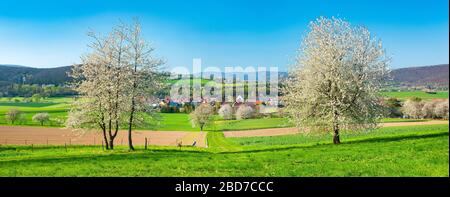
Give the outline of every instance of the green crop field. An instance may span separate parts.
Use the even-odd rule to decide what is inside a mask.
[[[392,97],[397,98],[401,100],[405,100],[412,97],[416,97],[424,99],[448,99],[449,97],[449,92],[447,91],[436,92],[436,94],[433,94],[427,93],[423,91],[401,91],[397,92],[383,92],[382,95],[386,97]]]
[[[345,137],[342,145],[334,145],[328,140],[318,142],[317,139],[294,137],[289,144],[277,143],[269,143],[276,137],[256,140],[251,138],[251,145],[241,145],[244,139],[239,140],[224,138],[222,132],[209,132],[207,137],[211,148],[185,148],[151,147],[148,151],[139,146],[136,152],[128,152],[125,147],[118,146],[115,151],[104,151],[99,147],[69,147],[67,151],[62,147],[36,147],[32,149],[28,146],[0,146],[0,176],[436,176],[449,177],[449,148],[448,125],[434,125],[432,126],[398,127],[394,129],[387,129],[376,131],[372,134]]]

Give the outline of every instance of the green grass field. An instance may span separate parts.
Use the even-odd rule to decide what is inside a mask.
[[[184,148],[180,151],[176,148],[160,147],[152,147],[148,150],[142,150],[141,146],[136,152],[128,152],[125,147],[118,146],[115,151],[104,151],[99,147],[69,147],[67,153],[63,147],[35,147],[32,151],[30,146],[0,146],[0,176],[436,176],[449,177],[449,148],[448,125],[434,125],[432,126],[398,127],[394,129],[381,130],[373,134],[360,135],[352,137],[344,137],[342,145],[332,145],[330,140],[319,143],[313,139],[292,138],[289,144],[270,143],[274,138],[261,139],[264,143],[252,141],[252,145],[241,145],[242,141],[231,140],[223,137],[222,132],[208,132],[208,139],[211,148]]]
[[[426,100],[429,99],[448,99],[449,97],[449,92],[447,91],[436,92],[436,94],[430,94],[423,91],[402,91],[398,92],[385,92],[381,93],[383,96],[388,97],[392,97],[397,98],[401,100],[405,100],[412,97],[416,97],[421,98]]]

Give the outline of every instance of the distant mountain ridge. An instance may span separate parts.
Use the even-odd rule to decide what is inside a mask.
[[[392,70],[391,75],[393,81],[396,86],[412,87],[435,88],[444,88],[448,89],[449,85],[449,64],[442,64],[440,65],[425,66],[417,67],[413,67],[403,68]]]

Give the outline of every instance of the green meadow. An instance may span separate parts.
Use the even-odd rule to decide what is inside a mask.
[[[436,94],[428,93],[427,93],[423,91],[399,91],[397,92],[394,91],[390,92],[383,92],[382,95],[386,97],[392,97],[397,98],[401,100],[405,100],[409,98],[416,97],[426,100],[429,99],[448,99],[449,97],[449,92],[447,91],[441,91],[434,93]]]
[[[288,127],[293,126],[285,117],[270,117],[242,120],[223,120],[215,114],[213,124],[206,128],[207,134],[208,148],[151,146],[146,150],[140,145],[135,152],[129,152],[126,146],[116,146],[115,150],[104,150],[99,146],[46,146],[42,145],[32,146],[0,145],[0,176],[395,176],[449,176],[449,124],[437,125],[386,127],[358,133],[344,131],[341,135],[342,145],[333,145],[330,134],[316,135],[295,134],[283,136],[232,138],[225,138],[223,133],[228,131]],[[0,125],[10,125],[5,119],[5,113],[11,108],[17,108],[23,112],[22,120],[15,125],[37,126],[39,123],[31,121],[31,117],[37,112],[48,112],[52,120],[43,126],[62,127],[62,122],[66,117],[72,98],[48,98],[40,102],[27,103],[10,99],[0,98]],[[190,123],[188,114],[180,113],[158,113],[151,127],[139,128],[164,131],[187,131],[198,132],[199,128],[193,128]],[[431,97],[418,92],[395,92],[386,94],[404,99],[414,95],[426,99]],[[419,122],[428,120],[415,119],[385,118],[380,122]],[[448,98],[448,91],[431,96],[443,98]]]
[[[139,146],[137,151],[131,152],[127,151],[125,146],[118,146],[116,150],[106,152],[99,147],[70,147],[66,150],[62,147],[36,147],[32,149],[28,146],[0,146],[0,176],[387,176],[391,177],[404,176],[449,176],[449,146],[448,125],[434,125],[430,126],[400,127],[394,129],[376,130],[369,134],[360,134],[356,136],[346,136],[341,145],[333,145],[330,139],[320,139],[311,137],[285,136],[285,140],[278,137],[268,137],[256,139],[234,139],[224,138],[222,132],[208,132],[208,139],[210,148],[188,148],[150,147],[147,151]],[[279,143],[288,140],[290,143]]]

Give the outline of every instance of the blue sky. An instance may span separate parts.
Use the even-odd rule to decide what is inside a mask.
[[[156,49],[156,56],[166,59],[168,67],[183,66],[191,66],[193,58],[202,58],[204,66],[277,66],[282,70],[292,63],[301,39],[307,30],[308,22],[320,16],[333,16],[345,18],[355,25],[364,25],[374,34],[382,40],[387,52],[393,59],[391,66],[394,68],[449,63],[449,18],[448,1],[441,0],[425,1],[404,0],[392,1],[344,1],[328,0],[306,1],[232,1],[195,0],[187,1],[178,0],[142,1],[97,1],[93,0],[63,1],[37,1],[1,0],[0,5],[0,64],[15,64],[38,67],[53,67],[78,63],[80,55],[87,52],[89,40],[86,33],[90,28],[98,32],[106,32],[120,20],[127,21],[137,16],[141,21],[145,38],[150,41]]]

